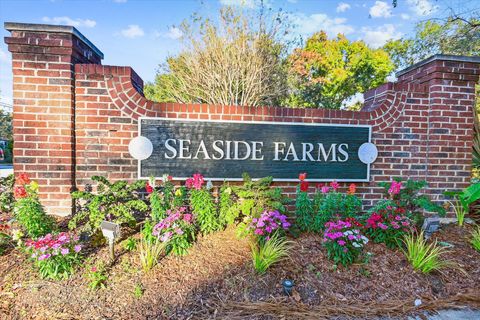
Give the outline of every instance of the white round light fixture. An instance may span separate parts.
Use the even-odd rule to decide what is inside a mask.
[[[153,151],[153,145],[151,141],[147,138],[143,136],[138,136],[131,140],[128,147],[130,155],[134,158],[138,160],[144,160],[150,157]]]
[[[376,146],[372,143],[368,142],[367,143],[363,143],[360,147],[358,151],[358,156],[361,162],[366,163],[364,164],[369,164],[373,163],[376,159],[378,155],[378,151]]]

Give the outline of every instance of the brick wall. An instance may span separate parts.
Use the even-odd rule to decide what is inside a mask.
[[[135,180],[137,176],[137,162],[128,154],[128,143],[137,133],[137,119],[141,116],[197,119],[320,123],[363,124],[372,125],[372,142],[377,145],[379,156],[371,168],[371,183],[359,183],[358,191],[363,195],[365,207],[381,196],[376,182],[389,180],[393,176],[427,180],[430,185],[428,192],[437,200],[441,200],[444,189],[458,189],[468,185],[471,171],[472,109],[474,98],[474,86],[480,75],[480,58],[435,56],[400,72],[397,83],[388,83],[366,93],[363,112],[319,109],[296,109],[272,107],[250,107],[188,104],[154,103],[145,99],[142,93],[143,81],[130,67],[104,66],[99,64],[101,53],[83,59],[70,47],[68,69],[69,85],[57,84],[54,89],[69,90],[69,96],[44,95],[44,88],[37,85],[24,89],[22,81],[56,82],[57,76],[38,73],[47,67],[24,65],[34,56],[15,56],[15,40],[29,38],[23,33],[12,30],[12,37],[5,39],[14,55],[14,72],[35,72],[30,76],[14,77],[15,102],[15,171],[28,171],[40,181],[44,202],[51,213],[60,213],[57,209],[64,208],[63,214],[68,212],[70,202],[62,200],[71,188],[84,186],[92,175],[104,175],[111,179]],[[288,193],[294,194],[295,183],[277,183]],[[77,41],[82,37],[77,35],[63,31]],[[34,109],[26,109],[25,101],[33,103]],[[51,126],[49,122],[62,124],[61,129]],[[45,57],[45,52],[34,57],[34,61]],[[42,136],[48,144],[35,140]],[[26,92],[31,92],[33,96],[26,100]],[[44,115],[44,105],[48,105],[48,113]],[[61,103],[63,109],[57,109],[56,104]],[[56,54],[61,59],[67,59],[64,55]],[[44,128],[43,116],[48,122]],[[46,32],[49,39],[53,33]],[[33,121],[25,119],[33,116]]]

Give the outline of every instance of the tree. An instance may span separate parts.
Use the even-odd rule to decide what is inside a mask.
[[[393,69],[393,65],[387,53],[380,49],[371,49],[362,41],[351,42],[343,35],[339,34],[335,39],[329,40],[326,33],[322,31],[315,34],[307,40],[304,48],[296,48],[289,58],[290,74],[289,80],[292,90],[285,104],[295,107],[326,108],[337,109],[341,107],[344,100],[359,92],[363,92],[384,83],[387,77]]]
[[[404,38],[397,40],[391,40],[386,43],[383,49],[389,53],[397,69],[404,68],[431,56],[435,54],[442,54],[463,55],[472,56],[480,54],[480,19],[472,17],[467,20],[458,16],[451,16],[445,22],[430,20],[424,21],[417,24],[414,38]]]
[[[3,150],[4,154],[4,160],[1,162],[11,163],[12,161],[13,146],[12,121],[12,115],[8,112],[0,109],[0,139],[5,139],[8,141],[5,150]]]
[[[6,139],[7,140],[11,140],[12,138],[12,114],[1,109],[0,110],[0,138]]]
[[[232,7],[222,7],[217,24],[208,18],[195,17],[192,22],[185,22],[181,25],[183,50],[177,55],[169,57],[158,74],[153,85],[147,85],[145,93],[148,98],[159,101],[171,102],[258,106],[263,105],[277,105],[287,92],[285,67],[283,62],[286,55],[286,45],[282,38],[286,33],[286,23],[281,13],[275,15],[267,14],[262,9],[258,15],[253,17],[240,9],[236,9]]]

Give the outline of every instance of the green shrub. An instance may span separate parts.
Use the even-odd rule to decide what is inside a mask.
[[[326,223],[333,220],[344,219],[350,217],[356,217],[361,209],[361,200],[354,194],[356,188],[355,184],[351,184],[347,193],[342,193],[338,191],[339,185],[335,180],[330,185],[318,186],[317,187],[313,196],[313,200],[310,199],[307,192],[308,188],[308,182],[303,180],[297,188],[296,201],[296,213],[298,226],[301,231],[308,231],[322,233],[325,228]],[[301,174],[302,179],[306,178],[306,174]]]
[[[17,199],[15,204],[14,213],[15,219],[28,236],[34,239],[45,235],[51,232],[55,229],[55,220],[46,214],[43,207],[40,202],[39,199],[33,196],[29,196],[29,197]]]
[[[15,198],[14,200],[14,194],[13,190],[15,182],[15,179],[13,174],[10,175],[4,178],[0,178],[0,213],[9,213],[13,210]]]
[[[98,182],[96,194],[89,190],[81,191],[76,191],[72,193],[72,198],[82,202],[77,209],[77,211],[70,221],[69,226],[70,230],[76,228],[79,223],[83,223],[83,230],[93,233],[99,230],[100,225],[102,221],[106,220],[121,224],[125,223],[130,225],[134,225],[136,221],[135,214],[147,211],[148,207],[145,202],[139,198],[138,190],[145,186],[145,181],[140,181],[130,184],[124,181],[110,182],[104,177],[98,176],[93,176],[92,180]]]
[[[472,232],[470,242],[473,248],[479,252],[480,252],[480,227],[478,227]]]
[[[404,254],[415,270],[421,271],[423,273],[429,273],[433,271],[438,271],[453,264],[449,261],[443,260],[441,256],[445,253],[445,248],[437,246],[436,241],[429,244],[427,242],[424,238],[423,231],[418,236],[412,233],[405,236],[404,239],[405,247]]]
[[[142,237],[139,247],[139,257],[142,268],[145,272],[150,271],[158,262],[158,260],[164,251],[167,242],[162,242],[157,238],[153,241],[148,241]]]
[[[130,237],[124,241],[123,244],[123,248],[128,251],[132,251],[136,249],[137,243],[137,242],[134,238]]]
[[[202,234],[207,234],[219,230],[221,227],[219,216],[214,199],[211,193],[204,185],[204,177],[200,174],[194,174],[193,177],[186,180],[186,186],[189,190],[190,198],[190,205],[192,212],[195,216],[196,222]]]
[[[235,205],[234,197],[232,188],[227,184],[223,184],[219,192],[219,202],[218,207],[219,213],[219,222],[222,227],[228,226],[233,224],[239,218],[240,212]]]
[[[22,173],[17,176],[17,185],[14,189],[14,195],[16,199],[14,206],[14,217],[17,222],[29,237],[35,239],[51,232],[55,229],[55,221],[52,217],[47,215],[38,197],[38,184],[34,181],[30,181],[29,177],[26,174]]]
[[[253,266],[257,273],[262,274],[266,272],[269,267],[287,257],[290,250],[290,242],[285,239],[277,234],[274,234],[269,240],[259,243],[255,241],[251,244]]]

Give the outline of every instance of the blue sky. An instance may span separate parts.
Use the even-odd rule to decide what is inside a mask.
[[[175,54],[181,48],[178,37],[182,35],[176,26],[195,12],[213,16],[221,5],[238,5],[254,10],[258,5],[257,0],[181,0],[177,1],[161,0],[102,0],[96,1],[38,0],[34,1],[20,0],[0,0],[0,17],[2,38],[10,34],[2,28],[5,21],[14,22],[40,23],[73,25],[96,45],[105,54],[104,65],[130,65],[146,81],[152,81],[159,64],[169,55]],[[305,37],[316,31],[325,30],[332,36],[338,33],[343,33],[351,40],[362,39],[375,48],[390,40],[411,34],[416,22],[434,17],[446,17],[450,7],[457,8],[461,1],[449,0],[398,0],[398,7],[393,9],[391,0],[268,0],[267,3],[275,9],[281,8],[288,13],[296,24],[296,32]],[[2,101],[11,102],[12,93],[11,56],[2,40],[0,46],[0,93]],[[462,7],[477,6],[479,1],[467,0]]]

